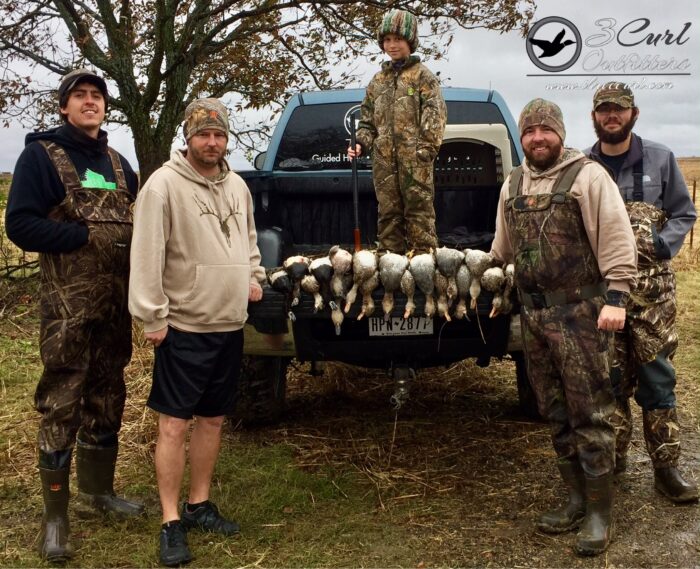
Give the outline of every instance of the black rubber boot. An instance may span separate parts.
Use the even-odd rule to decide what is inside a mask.
[[[676,503],[694,502],[698,500],[698,491],[696,485],[685,480],[680,473],[677,467],[681,451],[680,430],[676,408],[643,410],[643,417],[644,431],[647,449],[654,465],[654,480],[655,488],[670,500]]]
[[[103,514],[113,515],[121,519],[132,518],[143,514],[144,506],[138,503],[131,502],[115,495],[113,485],[116,462],[119,446],[105,447],[89,445],[78,441],[76,448],[76,464],[78,487],[79,493],[78,498],[81,502]]]
[[[676,503],[681,503],[694,502],[698,501],[698,490],[696,485],[686,481],[676,467],[671,466],[667,467],[655,468],[654,472],[655,484],[655,488],[670,500]]]
[[[577,553],[585,556],[598,555],[606,550],[611,540],[613,527],[612,521],[613,489],[613,473],[593,478],[585,477],[586,513],[576,540],[575,548]]]
[[[44,502],[44,509],[38,546],[39,556],[50,563],[61,563],[73,557],[74,552],[69,540],[70,531],[68,518],[69,490],[69,468],[54,470],[39,468]]]
[[[538,529],[546,533],[561,533],[573,530],[579,526],[585,515],[585,479],[583,471],[578,461],[559,462],[558,467],[562,478],[568,490],[568,502],[560,507],[542,514],[536,524]]]

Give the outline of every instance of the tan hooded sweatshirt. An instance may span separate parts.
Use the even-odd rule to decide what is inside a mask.
[[[157,331],[169,325],[180,330],[199,333],[233,331],[242,328],[247,318],[248,295],[251,282],[263,283],[265,273],[261,265],[253,214],[252,198],[244,181],[223,163],[225,174],[222,179],[214,182],[201,175],[190,165],[182,151],[174,151],[169,160],[149,178],[139,193],[135,206],[129,289],[129,310],[134,317],[142,321],[146,332]]]
[[[584,165],[574,181],[570,192],[579,204],[586,232],[601,274],[607,281],[609,290],[629,292],[636,280],[637,270],[637,253],[634,237],[626,210],[617,187],[603,167],[593,161]],[[548,170],[541,172],[533,171],[524,160],[523,167],[522,194],[527,195],[542,193],[551,193],[556,178],[560,170],[583,155],[580,151],[567,148],[561,160]],[[509,263],[514,261],[514,252],[504,213],[504,205],[509,196],[510,175],[502,187],[497,211],[496,230],[491,252],[498,261]]]

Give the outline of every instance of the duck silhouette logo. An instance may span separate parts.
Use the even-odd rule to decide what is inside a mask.
[[[554,73],[566,70],[576,63],[581,53],[582,47],[582,38],[576,26],[568,20],[560,17],[553,16],[540,20],[533,25],[528,34],[526,42],[526,50],[531,61],[539,68],[545,71]]]
[[[351,107],[345,114],[343,121],[345,130],[348,135],[350,135],[351,129],[351,121],[355,120],[356,129],[358,124],[361,105],[358,104]]]

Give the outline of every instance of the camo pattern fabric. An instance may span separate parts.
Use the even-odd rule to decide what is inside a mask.
[[[598,315],[604,303],[601,297],[542,309],[521,308],[521,320],[528,375],[536,397],[540,414],[550,422],[553,445],[559,460],[579,460],[587,476],[595,477],[613,472],[614,463],[615,431],[611,420],[615,407],[614,397],[609,375],[610,342],[607,334],[597,328]]]
[[[519,132],[521,136],[527,128],[541,125],[546,126],[554,130],[563,143],[566,137],[566,133],[562,111],[555,103],[540,98],[536,98],[527,103],[521,112],[518,122]]]
[[[615,409],[611,419],[615,434],[615,458],[616,462],[623,460],[626,455],[630,445],[633,432],[633,423],[630,403],[628,398],[616,398]]]
[[[680,437],[680,429],[675,408],[659,409],[643,412],[643,421],[646,446],[652,461],[654,468],[676,467],[679,459],[681,450]]]
[[[438,245],[435,224],[433,173],[433,163],[415,163],[407,165],[400,164],[391,170],[384,170],[383,165],[373,164],[373,175],[378,204],[378,229],[379,253],[390,252],[404,254],[410,249],[417,255],[435,250]]]
[[[433,165],[441,144],[446,122],[446,108],[437,78],[413,55],[402,67],[396,67],[390,62],[385,62],[368,86],[366,96],[362,104],[357,139],[365,151],[371,152],[373,164],[373,180],[378,202],[378,237],[380,250],[402,254],[411,249],[418,254],[427,252],[438,247],[435,226]]]
[[[35,394],[35,406],[42,416],[39,431],[39,447],[46,453],[72,448],[79,428],[81,440],[89,444],[96,444],[107,435],[116,434],[120,429],[126,394],[123,371],[131,356],[131,320],[127,306],[129,255],[132,227],[131,195],[128,191],[118,155],[110,149],[110,154],[117,184],[117,190],[89,189],[83,188],[74,167],[66,153],[57,145],[49,143],[44,145],[66,188],[66,198],[49,215],[50,219],[85,223],[90,231],[89,243],[79,249],[68,253],[52,254],[42,253],[39,257],[41,272],[41,296],[40,351],[44,369]]]
[[[636,285],[632,291],[627,309],[627,322],[624,330],[615,334],[615,357],[613,366],[622,370],[622,382],[619,394],[630,398],[634,393],[636,382],[636,366],[652,361],[662,350],[673,355],[678,344],[678,337],[675,325],[677,308],[675,275],[671,267],[670,260],[656,260],[654,245],[655,236],[661,229],[666,220],[665,213],[653,205],[645,202],[627,202],[626,207],[630,218],[638,249],[638,276]]]
[[[506,200],[505,215],[515,253],[515,284],[522,291],[528,293],[545,292],[598,283],[602,281],[597,262],[586,233],[579,205],[569,192],[556,194],[556,185],[552,193],[524,195],[520,194]],[[564,168],[559,177],[566,173]]]
[[[604,103],[613,103],[625,108],[630,108],[635,106],[634,97],[632,90],[626,83],[612,81],[604,84],[598,88],[594,95],[593,102],[593,107],[594,111],[600,105]]]

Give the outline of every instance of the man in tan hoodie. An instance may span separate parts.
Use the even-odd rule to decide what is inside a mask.
[[[586,159],[580,151],[564,147],[565,131],[562,114],[556,104],[537,98],[524,107],[518,122],[526,160],[510,174],[501,191],[492,255],[501,262],[515,262],[515,280],[521,303],[521,320],[528,373],[542,415],[550,422],[559,471],[568,489],[568,500],[562,507],[543,514],[536,523],[539,529],[552,534],[580,528],[575,547],[580,555],[600,554],[610,542],[614,455],[614,431],[611,419],[615,406],[608,364],[610,332],[623,328],[626,315],[625,307],[636,276],[636,250],[631,227],[615,184],[601,165]]]
[[[229,124],[227,110],[217,99],[200,99],[187,106],[183,128],[188,148],[173,152],[170,159],[148,179],[137,199],[134,220],[128,306],[133,316],[143,322],[145,338],[155,346],[153,383],[147,405],[159,413],[159,433],[155,456],[156,471],[163,516],[160,538],[160,562],[171,567],[192,560],[185,533],[191,528],[230,536],[240,531],[237,523],[223,518],[208,496],[218,454],[224,417],[233,411],[243,346],[243,331],[249,301],[260,301],[265,273],[260,261],[251,194],[242,179],[230,170],[224,158],[228,140]],[[189,452],[191,475],[188,499],[178,511],[178,501],[186,462],[185,441],[191,419],[195,418]]]

